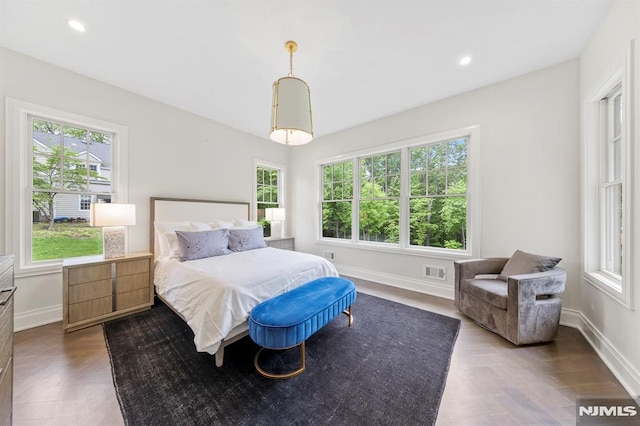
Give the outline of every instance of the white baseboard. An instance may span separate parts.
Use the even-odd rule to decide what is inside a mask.
[[[453,288],[444,281],[440,282],[435,280],[426,279],[416,279],[390,274],[373,271],[336,264],[334,265],[340,274],[349,276],[408,290],[453,300],[454,296]]]
[[[15,314],[14,319],[14,332],[20,331],[60,321],[62,320],[63,312],[62,305],[57,305],[49,307]]]
[[[599,330],[580,312],[580,322],[578,328],[597,354],[607,366],[625,389],[630,395],[637,398],[640,394],[640,373],[633,366]]]
[[[581,318],[582,315],[580,311],[569,309],[563,308],[561,312],[560,323],[561,325],[579,329],[580,328]]]

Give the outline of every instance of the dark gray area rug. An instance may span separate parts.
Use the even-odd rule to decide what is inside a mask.
[[[112,367],[113,379],[125,422],[129,425],[250,425],[329,424],[429,425],[435,423],[455,342],[460,326],[460,320],[360,293],[354,305],[354,325],[349,329],[346,315],[339,316],[306,341],[306,371],[297,377],[285,380],[272,380],[261,377],[254,369],[253,358],[258,348],[248,337],[226,347],[224,365],[217,369],[213,356],[196,352],[191,328],[159,300],[151,310],[103,324]],[[263,351],[262,367],[273,370],[296,367],[300,352],[296,348],[286,351]]]

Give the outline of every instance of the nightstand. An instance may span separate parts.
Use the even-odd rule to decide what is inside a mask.
[[[68,332],[91,326],[112,319],[148,309],[153,305],[153,299],[154,295],[151,270],[153,263],[153,254],[145,253],[132,253],[122,257],[109,259],[99,256],[64,260],[63,265],[63,329]]]
[[[294,237],[284,237],[280,238],[276,237],[269,237],[264,239],[266,246],[280,249],[294,251],[295,247]]]

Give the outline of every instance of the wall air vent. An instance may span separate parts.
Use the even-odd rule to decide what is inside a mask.
[[[440,280],[446,280],[446,270],[444,267],[428,265],[423,265],[423,276],[426,278],[434,278]]]

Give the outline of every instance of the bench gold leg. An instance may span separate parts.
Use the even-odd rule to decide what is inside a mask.
[[[258,360],[260,353],[266,348],[261,347],[254,357],[254,363],[255,367],[259,374],[267,378],[274,379],[286,379],[294,377],[302,373],[305,369],[305,340],[300,344],[301,358],[301,364],[300,368],[294,371],[288,373],[280,374],[276,374],[268,372],[262,369],[259,364]]]
[[[347,309],[342,312],[348,316],[348,323],[349,327],[351,327],[353,323],[354,318],[352,312],[352,306],[349,306]]]

